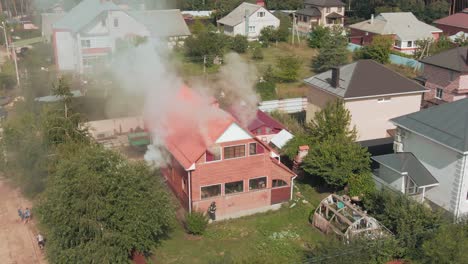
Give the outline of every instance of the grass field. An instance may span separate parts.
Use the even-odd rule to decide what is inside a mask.
[[[279,210],[221,222],[209,225],[206,234],[201,237],[194,237],[186,234],[182,226],[179,224],[168,240],[164,241],[161,246],[154,251],[153,263],[232,263],[232,261],[244,263],[299,263],[303,259],[304,251],[311,248],[326,237],[309,224],[309,216],[319,202],[327,193],[320,194],[308,184],[298,183],[295,193],[297,198]],[[297,190],[303,198],[298,198]],[[295,202],[295,207],[289,207]],[[309,202],[304,204],[303,199]]]

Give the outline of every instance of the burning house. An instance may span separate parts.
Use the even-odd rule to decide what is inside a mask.
[[[187,87],[183,87],[177,94],[177,104],[186,109],[171,109],[162,120],[152,121],[152,117],[146,117],[149,129],[158,132],[153,135],[153,142],[161,142],[161,148],[168,154],[167,163],[162,170],[168,184],[187,211],[199,211],[206,212],[212,203],[216,204],[216,220],[233,218],[279,208],[281,203],[289,201],[292,196],[294,173],[280,162],[278,154],[244,127],[230,114],[217,107],[216,103],[206,99]]]

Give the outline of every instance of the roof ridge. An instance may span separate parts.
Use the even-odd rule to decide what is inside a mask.
[[[359,62],[362,61],[368,61],[366,60],[359,60],[353,63],[355,63],[356,64],[353,70],[351,75],[351,79],[349,80],[348,87],[347,87],[345,92],[343,96],[343,100],[344,99],[348,97],[349,89],[350,91],[349,87],[353,87],[351,86],[355,78],[355,73],[359,67]],[[352,63],[351,64],[347,64],[347,65],[351,65]]]

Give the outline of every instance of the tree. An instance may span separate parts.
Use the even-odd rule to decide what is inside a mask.
[[[309,46],[312,48],[321,48],[325,45],[326,39],[330,33],[330,31],[328,27],[320,26],[315,27],[313,31],[309,34],[308,41]]]
[[[284,56],[278,58],[276,66],[277,70],[276,74],[275,74],[277,79],[281,82],[292,82],[297,80],[298,78],[299,72],[302,62],[298,57],[294,56]]]
[[[263,43],[261,44],[265,47],[269,46],[271,42],[275,42],[279,41],[277,31],[273,26],[269,26],[263,28],[260,33],[259,40],[259,41]]]
[[[237,35],[229,39],[229,48],[234,51],[238,53],[244,53],[247,51],[249,43],[248,42],[247,37],[241,35]]]
[[[343,35],[343,30],[339,27],[334,27],[326,37],[323,46],[319,50],[319,54],[313,59],[312,64],[313,67],[316,72],[323,72],[328,70],[333,67],[341,65],[347,63],[348,61],[347,39],[345,35]]]
[[[415,42],[416,48],[414,55],[415,58],[419,59],[436,54],[454,47],[454,44],[447,37],[443,36],[442,36],[437,40],[435,41],[431,39],[418,40]]]
[[[388,63],[390,56],[391,50],[393,46],[393,38],[386,36],[375,36],[371,44],[362,48],[355,53],[355,57],[359,59],[371,59],[383,64]]]
[[[184,44],[186,55],[191,60],[196,62],[203,63],[203,59],[206,55],[208,59],[206,63],[211,64],[213,60],[216,56],[222,56],[224,53],[228,42],[227,37],[223,34],[216,33],[212,32],[202,32],[196,36],[191,36],[186,39]]]
[[[425,240],[422,245],[423,259],[423,263],[436,263],[440,264],[461,263],[465,262],[468,258],[468,220],[464,218],[461,222],[453,224],[448,224],[444,225],[437,230],[432,238]]]
[[[149,253],[162,239],[166,237],[173,224],[174,212],[170,199],[161,181],[143,163],[131,163],[115,152],[108,150],[96,145],[68,144],[62,146],[53,174],[49,178],[47,189],[39,205],[38,212],[42,223],[48,228],[48,244],[47,249],[50,263],[129,263],[129,257],[135,252]]]
[[[294,134],[299,134],[304,132],[304,128],[302,124],[296,119],[288,113],[282,112],[276,110],[270,113],[270,114],[273,118],[277,120],[286,127],[287,130]],[[297,147],[296,150],[297,152]]]
[[[256,85],[256,91],[260,96],[260,98],[264,101],[269,100],[273,100],[277,99],[275,83],[266,81],[262,81],[264,82],[258,82]]]

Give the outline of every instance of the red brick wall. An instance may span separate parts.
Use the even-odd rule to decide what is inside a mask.
[[[440,29],[443,30],[443,33],[450,36],[456,34],[461,31],[468,33],[468,29],[464,28],[455,27],[446,25],[442,25],[436,24],[435,26]]]
[[[196,163],[196,169],[192,174],[192,198],[193,208],[199,210],[206,211],[211,202],[215,201],[217,205],[217,216],[232,214],[240,211],[254,209],[271,205],[271,188],[273,179],[279,179],[283,180],[290,186],[291,179],[292,175],[288,172],[277,165],[271,160],[269,151],[266,148],[264,154],[249,156],[248,146],[246,149],[246,157],[212,162],[208,163],[204,163],[205,158],[203,157]],[[204,199],[201,199],[201,187],[215,184],[221,184],[221,196]],[[240,193],[224,195],[224,183],[239,181],[243,180],[244,191]],[[266,189],[249,191],[249,179],[267,176],[267,184]],[[226,146],[242,144],[246,144],[258,141],[250,140],[242,140],[244,141],[230,142],[221,146]]]
[[[460,73],[434,66],[425,64],[424,67],[423,77],[427,79],[425,87],[431,90],[424,94],[424,100],[429,100],[435,98],[437,88],[441,88],[444,90],[442,100],[449,102],[453,102],[455,91],[459,87]]]
[[[172,163],[169,167],[162,170],[163,174],[166,179],[168,184],[185,209],[188,210],[188,204],[189,206],[188,197],[188,173],[176,160],[172,158]],[[184,190],[183,185],[186,185]],[[183,183],[185,179],[185,184]]]

